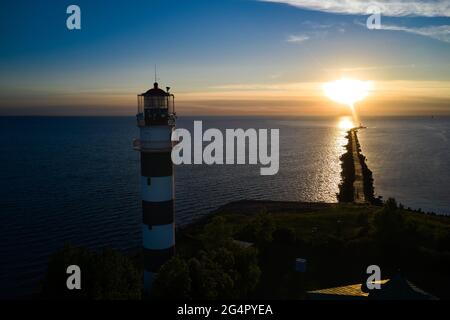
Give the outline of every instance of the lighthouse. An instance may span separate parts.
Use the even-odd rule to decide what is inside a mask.
[[[171,136],[175,126],[176,113],[174,107],[174,95],[169,93],[170,88],[160,89],[156,81],[154,87],[142,94],[138,95],[138,103],[137,124],[140,130],[140,138],[135,141],[135,149],[140,152],[141,175],[140,179],[143,217],[142,224],[144,267],[144,292],[149,293],[154,278],[160,267],[174,255],[175,243],[174,204],[174,185],[173,166],[171,158],[172,145]]]

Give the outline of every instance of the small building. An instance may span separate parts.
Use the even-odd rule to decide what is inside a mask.
[[[438,300],[436,297],[428,293],[421,289],[411,282],[402,276],[398,274],[389,281],[383,285],[380,290],[372,290],[369,295],[369,299],[378,300]]]
[[[295,270],[298,272],[302,273],[306,272],[307,261],[306,259],[298,258],[297,258],[295,262]]]
[[[244,241],[233,239],[233,243],[244,249],[250,248],[251,247],[255,245],[251,242]]]
[[[422,290],[400,275],[397,275],[389,280],[382,280],[378,282],[381,284],[381,289],[368,290],[365,284],[356,284],[338,287],[316,290],[307,292],[307,299],[312,300],[437,300],[437,298],[430,294]]]

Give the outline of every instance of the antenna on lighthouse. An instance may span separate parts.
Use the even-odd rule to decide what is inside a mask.
[[[154,70],[155,84],[157,81],[157,66],[155,63]]]

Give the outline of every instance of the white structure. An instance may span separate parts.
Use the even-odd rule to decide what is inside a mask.
[[[174,208],[174,189],[173,166],[171,158],[172,144],[171,137],[175,124],[174,96],[167,91],[158,88],[156,81],[153,88],[138,96],[138,109],[137,120],[140,131],[140,139],[135,142],[135,149],[140,150],[141,166],[141,187],[143,218],[142,226],[144,254],[144,292],[149,293],[155,275],[161,266],[174,255],[175,243]]]

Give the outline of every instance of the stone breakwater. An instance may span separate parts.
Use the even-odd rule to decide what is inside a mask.
[[[362,154],[357,135],[358,129],[351,129],[347,134],[348,142],[346,146],[346,152],[340,157],[342,170],[341,175],[342,180],[339,186],[340,191],[337,197],[339,202],[350,202],[362,204],[366,203],[377,204],[382,204],[381,197],[376,198],[374,194],[373,178],[371,170],[368,167],[366,163],[366,157]]]

